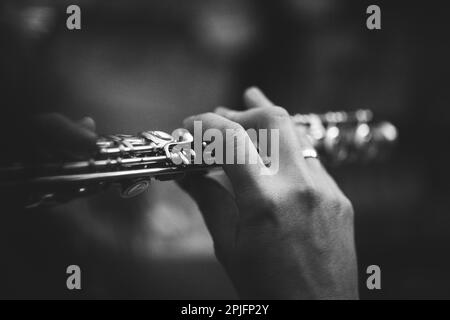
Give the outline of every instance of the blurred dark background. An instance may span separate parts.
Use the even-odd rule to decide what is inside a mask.
[[[356,215],[356,238],[360,269],[361,297],[367,299],[450,298],[450,267],[449,156],[446,148],[449,113],[448,100],[448,24],[442,2],[434,1],[419,5],[411,1],[254,0],[174,1],[105,0],[65,1],[48,0],[12,1],[0,2],[0,93],[2,146],[6,156],[17,155],[26,156],[26,144],[33,132],[27,130],[27,120],[42,112],[61,112],[76,120],[88,114],[96,120],[98,133],[134,133],[147,129],[174,130],[187,115],[213,110],[218,105],[241,108],[241,93],[247,86],[258,85],[275,102],[293,113],[320,112],[371,108],[378,118],[391,121],[399,127],[400,139],[393,155],[384,163],[345,166],[329,169],[354,204]],[[235,298],[235,293],[213,255],[211,241],[192,201],[171,182],[154,183],[149,193],[132,200],[119,199],[113,192],[73,202],[41,212],[15,214],[7,208],[1,210],[1,297],[198,298]],[[83,271],[84,290],[77,294],[65,290],[65,266],[78,263]],[[380,265],[382,272],[382,291],[365,290],[366,268],[372,264]],[[66,7],[76,3],[82,8],[82,31],[69,31],[66,27]],[[371,31],[366,28],[366,7],[376,3],[382,8],[382,30]]]

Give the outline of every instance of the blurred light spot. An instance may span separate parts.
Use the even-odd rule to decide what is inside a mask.
[[[37,38],[42,36],[50,32],[54,22],[55,17],[55,13],[53,8],[44,6],[31,6],[23,9],[20,14],[20,23],[19,27],[25,36]]]
[[[327,136],[332,139],[337,138],[339,135],[339,128],[335,126],[328,128],[327,132]]]
[[[366,124],[360,124],[357,129],[357,130],[356,134],[360,137],[367,137],[370,133],[370,129],[368,125]]]
[[[398,136],[398,132],[395,126],[387,122],[384,122],[380,125],[381,131],[386,139],[389,141],[394,141],[396,140]]]
[[[255,19],[250,13],[246,12],[246,8],[236,4],[229,7],[215,6],[210,6],[201,11],[197,19],[197,26],[196,30],[198,39],[205,47],[216,55],[232,57],[237,56],[241,54],[253,46],[256,40],[257,32],[257,24]]]

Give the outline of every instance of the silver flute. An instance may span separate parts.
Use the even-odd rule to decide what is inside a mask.
[[[197,156],[192,148],[193,136],[185,130],[170,134],[160,131],[145,131],[135,135],[118,134],[100,137],[97,142],[97,150],[89,160],[26,165],[19,163],[0,169],[0,188],[14,188],[27,193],[27,207],[31,208],[43,205],[53,204],[99,192],[113,185],[119,185],[122,197],[128,198],[136,196],[148,188],[152,179],[163,180],[174,180],[194,171],[207,172],[219,165],[213,164],[199,163],[195,160]],[[359,163],[381,159],[388,153],[398,136],[396,127],[388,122],[375,122],[371,110],[358,110],[354,112],[330,112],[323,114],[299,114],[292,116],[293,123],[307,135],[323,161],[331,166],[355,162]],[[209,142],[202,142],[202,149],[206,147]],[[214,154],[208,154],[209,159],[214,158]]]

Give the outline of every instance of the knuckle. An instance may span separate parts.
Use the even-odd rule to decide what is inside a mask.
[[[200,121],[201,120],[212,120],[217,118],[217,115],[212,112],[208,112],[203,114],[202,114],[198,117]]]
[[[321,191],[317,188],[313,186],[305,186],[307,187],[300,188],[297,192],[297,197],[309,208],[311,208],[318,207],[323,201],[324,196]]]
[[[196,120],[198,120],[206,122],[215,128],[225,133],[227,129],[228,130],[232,130],[234,135],[238,135],[242,134],[245,130],[240,124],[230,120],[222,118],[215,113],[211,112],[207,112],[196,117]]]
[[[346,196],[342,195],[337,195],[333,193],[328,191],[327,189],[312,185],[308,185],[300,188],[294,193],[297,195],[289,195],[294,196],[302,202],[304,206],[307,210],[312,212],[318,209],[322,209],[322,211],[336,214],[353,212],[352,205],[350,201]]]
[[[342,195],[332,195],[327,197],[325,201],[325,205],[329,212],[332,212],[338,215],[347,216],[353,216],[353,207],[351,202],[346,196]]]
[[[284,108],[277,106],[273,106],[271,107],[261,108],[259,112],[260,112],[260,116],[265,123],[267,124],[279,119],[287,119],[289,118],[289,114]]]
[[[354,214],[354,210],[352,202],[351,203],[350,199],[343,195],[341,198],[341,202],[342,214],[350,217],[353,218]]]

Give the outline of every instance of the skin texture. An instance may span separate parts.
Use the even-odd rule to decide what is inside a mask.
[[[282,108],[276,107],[256,87],[245,91],[244,98],[248,111],[235,111],[221,107],[213,113],[201,114],[185,119],[184,126],[193,133],[193,121],[202,121],[203,130],[214,128],[221,130],[234,129],[236,135],[249,139],[245,129],[279,129],[279,169],[277,174],[269,176],[261,175],[261,169],[264,165],[253,144],[246,148],[247,157],[251,152],[259,160],[257,164],[222,165],[231,186],[226,187],[216,179],[202,175],[189,176],[178,182],[180,186],[196,201],[213,239],[217,258],[225,269],[241,298],[258,299],[358,299],[357,269],[354,238],[352,205],[322,166],[318,159],[304,159],[301,150],[310,147],[308,140],[301,130],[295,128],[287,112]],[[59,114],[45,114],[37,119],[35,125],[40,135],[48,136],[49,145],[40,145],[41,151],[57,150],[63,158],[83,158],[94,149],[96,140],[95,123],[90,117],[74,122]],[[224,139],[225,150],[244,147]],[[59,141],[50,137],[60,137]]]
[[[234,129],[237,135],[246,135],[245,129],[279,129],[280,164],[278,174],[271,176],[261,175],[258,166],[263,165],[261,160],[257,165],[224,165],[223,170],[231,182],[232,193],[217,181],[204,175],[185,178],[180,184],[197,202],[214,242],[217,259],[221,262],[242,298],[262,299],[358,299],[357,269],[354,238],[352,205],[323,167],[318,159],[304,159],[300,150],[310,147],[308,139],[300,130],[296,130],[287,112],[283,108],[275,107],[256,87],[245,91],[244,100],[249,110],[241,112],[219,107],[215,113],[200,114],[186,119],[184,123],[186,128],[192,132],[194,121],[202,121],[203,129],[216,128],[221,130]],[[241,147],[224,140],[225,148]],[[248,152],[256,152],[256,148],[248,148]]]

